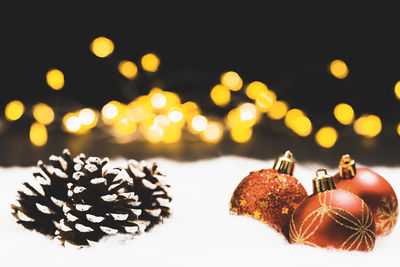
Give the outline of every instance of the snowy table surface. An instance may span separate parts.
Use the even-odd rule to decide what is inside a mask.
[[[275,232],[272,228],[257,221],[243,216],[229,215],[228,206],[231,195],[238,183],[251,171],[272,167],[273,160],[258,160],[231,156],[193,162],[180,162],[159,158],[149,160],[158,162],[160,172],[167,174],[165,181],[171,185],[170,194],[173,198],[171,205],[172,217],[149,232],[128,240],[115,237],[105,239],[93,247],[81,249],[63,247],[54,240],[49,239],[40,234],[27,230],[16,223],[14,218],[10,213],[10,204],[15,201],[17,191],[24,181],[31,179],[31,168],[23,167],[0,168],[1,185],[0,190],[0,261],[2,266],[82,266],[86,264],[90,266],[249,266],[335,266],[373,266],[398,262],[398,254],[400,243],[400,228],[398,223],[390,236],[377,238],[374,251],[368,253],[336,251],[289,244],[283,236]],[[294,173],[310,194],[311,182],[317,168],[324,167],[313,163],[298,162]],[[368,166],[388,180],[398,195],[400,192],[400,167]],[[123,159],[115,159],[112,164],[123,165]],[[337,170],[328,168],[329,174],[334,174]]]

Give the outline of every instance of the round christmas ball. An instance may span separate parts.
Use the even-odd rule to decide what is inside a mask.
[[[252,172],[239,183],[232,196],[230,203],[230,211],[236,214],[251,217],[256,219],[271,226],[279,232],[282,232],[287,238],[288,230],[288,225],[289,219],[296,207],[307,195],[306,191],[299,181],[293,176],[295,162],[292,154],[289,150],[284,155],[277,158],[272,169],[264,169]]]
[[[318,169],[317,176],[313,181],[313,194],[302,201],[293,214],[290,221],[289,232],[289,238],[292,243],[303,244],[316,247],[340,249],[342,250],[369,251],[374,248],[376,235],[374,219],[369,208],[363,200],[354,194],[344,190],[336,190],[333,177],[328,175],[325,169]]]
[[[376,231],[377,235],[386,235],[390,233],[396,224],[398,217],[398,201],[395,192],[391,186],[382,176],[367,168],[356,168],[356,163],[348,154],[342,156],[339,165],[340,171],[334,177],[336,187],[351,192],[355,194],[364,200],[371,210],[375,220],[376,226]]]

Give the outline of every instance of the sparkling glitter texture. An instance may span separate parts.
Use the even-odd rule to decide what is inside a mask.
[[[230,204],[230,208],[231,212],[241,215],[252,217],[264,223],[268,224],[278,231],[282,233],[288,238],[288,225],[289,219],[296,207],[307,195],[306,191],[299,181],[291,175],[280,173],[273,169],[264,169],[258,171],[252,172],[242,180],[233,193]]]

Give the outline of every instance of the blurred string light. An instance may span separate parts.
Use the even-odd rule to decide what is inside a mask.
[[[219,84],[215,86],[211,89],[210,96],[213,102],[217,105],[223,107],[229,104],[229,103],[231,99],[231,95],[230,90],[226,87],[220,84]]]
[[[145,55],[144,55],[141,60],[141,64],[143,69],[148,72],[156,72],[158,69],[160,64],[160,60],[157,55],[156,55],[153,53],[149,53]]]
[[[382,129],[382,125],[381,120],[377,115],[367,114],[365,114],[360,117],[354,122],[354,129],[357,134],[368,138],[372,138],[376,136],[380,133]]]
[[[336,142],[338,138],[338,134],[335,128],[334,128],[330,126],[324,126],[318,130],[315,136],[315,140],[319,146],[326,148],[330,148],[335,145]]]
[[[98,57],[103,58],[110,56],[113,53],[114,49],[114,43],[110,39],[100,36],[102,37],[97,37],[97,38],[93,40],[90,46],[90,51],[91,49],[92,53]]]
[[[291,129],[297,134],[300,136],[305,137],[311,134],[312,130],[312,124],[309,118],[306,116],[304,112],[298,109],[290,109],[286,114],[284,121],[287,127]]]
[[[78,117],[81,123],[81,124],[91,127],[97,126],[96,125],[98,121],[98,117],[97,112],[92,109],[88,108],[83,108],[85,109],[80,110],[78,114]]]
[[[64,86],[65,81],[64,80],[64,76],[63,72],[57,69],[52,69],[48,71],[46,75],[46,81],[49,87],[55,90],[61,90]]]
[[[239,75],[239,74],[233,71],[229,71],[224,73],[223,73],[220,78],[221,84],[227,88],[233,91],[238,91],[242,88],[243,84],[242,78]]]
[[[53,110],[51,107],[44,103],[39,103],[35,105],[34,105],[32,110],[33,116],[37,122],[42,123],[40,124],[46,125],[50,124],[54,121],[55,115]]]
[[[400,137],[400,122],[397,126],[397,133]]]
[[[182,103],[180,97],[176,93],[156,88],[151,89],[147,95],[142,95],[128,103],[123,103],[113,100],[105,104],[100,112],[90,108],[85,108],[65,114],[62,121],[64,130],[74,134],[85,134],[98,125],[100,129],[105,129],[116,138],[117,142],[143,138],[152,143],[162,142],[168,144],[178,142],[182,137],[184,130],[197,135],[205,142],[218,143],[223,137],[225,131],[229,131],[232,140],[239,143],[245,143],[251,139],[254,127],[264,115],[272,120],[279,120],[283,119],[286,126],[298,135],[304,137],[309,136],[313,130],[313,124],[307,115],[301,109],[291,109],[286,101],[277,99],[277,95],[263,82],[255,81],[245,84],[239,74],[233,71],[226,71],[220,77],[220,83],[212,87],[210,93],[210,98],[217,106],[225,107],[232,103],[232,94],[246,95],[250,102],[242,101],[228,112],[224,121],[211,120],[202,113],[197,103],[190,101]],[[339,123],[346,125],[354,124],[354,129],[357,134],[372,138],[379,134],[382,128],[381,119],[375,115],[363,115],[354,122],[354,109],[349,105],[341,102],[333,110],[334,116]],[[47,130],[45,126],[53,122],[55,115],[51,107],[43,103],[39,103],[33,107],[32,112],[36,122],[31,126],[30,135],[31,142],[36,146],[43,146],[47,141]],[[106,37],[98,37],[91,43],[90,48],[93,54],[101,58],[109,57],[114,52],[114,43]],[[330,126],[324,126],[315,133],[315,140],[318,145],[327,148],[334,146],[338,138],[337,130]],[[141,68],[147,72],[157,72],[161,61],[155,53],[148,53],[141,58],[140,63]],[[118,63],[118,72],[128,79],[134,80],[138,74],[138,67],[133,61],[123,60]],[[56,91],[64,87],[64,75],[60,70],[52,69],[46,75],[47,84]],[[24,112],[24,106],[19,100],[10,102],[6,107],[5,112],[7,120],[18,120]],[[339,59],[331,62],[329,66],[330,73],[338,79],[343,79],[347,77],[349,71],[346,63]],[[400,80],[394,87],[395,94],[400,100]],[[400,136],[400,123],[396,129]]]
[[[287,103],[284,101],[275,101],[267,111],[267,113],[268,117],[274,120],[279,120],[285,117],[289,107]]]
[[[205,130],[207,126],[207,120],[204,116],[200,115],[194,116],[191,122],[191,126],[192,128],[195,132],[201,132]]]
[[[348,125],[352,123],[354,119],[354,112],[353,108],[349,105],[344,103],[341,103],[334,107],[334,115],[338,122],[344,125]]]
[[[31,143],[36,146],[40,147],[45,145],[47,143],[48,137],[47,130],[45,126],[37,122],[34,122],[31,126],[29,135]]]
[[[221,123],[215,122],[209,122],[207,125],[206,129],[203,131],[202,136],[205,141],[212,143],[216,143],[220,141],[223,135],[223,127]]]
[[[394,88],[394,92],[398,100],[399,99],[400,101],[400,81],[399,81],[395,84]]]
[[[124,60],[119,63],[118,68],[119,72],[126,78],[129,79],[133,79],[137,76],[138,70],[137,65],[131,61],[125,60]]]
[[[6,105],[5,110],[5,116],[7,120],[12,121],[18,120],[23,114],[25,110],[25,108],[22,102],[18,100],[13,100]]]
[[[329,68],[330,71],[333,76],[339,79],[343,79],[347,77],[349,72],[348,68],[346,64],[343,60],[338,59],[331,61]]]
[[[255,82],[252,82],[246,86],[246,94],[250,99],[255,100],[260,93],[266,92],[268,91],[268,87],[263,83],[258,81],[253,81]]]
[[[242,125],[236,125],[231,129],[230,133],[232,140],[238,143],[244,143],[250,140],[253,131],[251,127],[247,127]]]
[[[65,115],[63,119],[63,123],[65,127],[65,129],[69,132],[74,133],[78,132],[81,127],[82,124],[77,115],[73,113],[69,113]]]

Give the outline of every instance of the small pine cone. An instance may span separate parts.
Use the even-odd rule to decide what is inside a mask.
[[[64,204],[68,199],[68,191],[67,184],[73,182],[72,178],[74,171],[74,160],[84,160],[84,155],[82,154],[73,160],[68,149],[65,148],[61,156],[57,156],[53,155],[49,157],[49,164],[47,165],[40,161],[38,162],[37,167],[33,169],[33,175],[36,179],[37,184],[30,184],[25,181],[23,190],[18,191],[18,204],[11,205],[13,214],[16,218],[18,223],[29,229],[54,237],[57,229],[56,225],[64,216],[62,208]]]
[[[104,168],[109,160],[90,157],[84,162],[75,165],[75,171],[73,178],[75,182],[68,184],[69,189],[68,194],[70,199],[63,207],[65,218],[61,220],[58,226],[57,236],[61,243],[65,245],[67,243],[79,246],[86,246],[93,242],[97,242],[103,237],[110,234],[123,233],[138,234],[140,225],[136,222],[141,212],[139,207],[138,196],[133,192],[129,191],[128,183],[124,178],[124,172],[119,168],[109,169]]]
[[[134,160],[130,160],[126,169],[125,169],[131,179],[130,187],[133,192],[138,195],[140,203],[138,207],[143,211],[139,216],[139,220],[145,223],[146,227],[145,231],[149,231],[157,224],[161,223],[166,218],[170,217],[170,208],[168,207],[169,203],[172,199],[167,192],[168,185],[163,184],[158,178],[164,175],[157,170],[157,164],[149,165],[144,161],[138,162]]]

